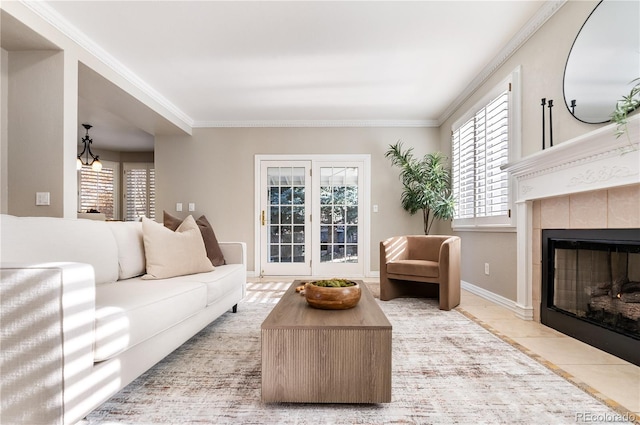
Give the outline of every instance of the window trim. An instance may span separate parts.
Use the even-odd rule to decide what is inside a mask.
[[[452,124],[451,129],[452,134],[461,126],[470,119],[480,110],[485,107],[494,99],[502,93],[510,83],[511,87],[509,93],[509,115],[508,122],[509,130],[508,153],[508,164],[520,158],[521,140],[521,113],[522,109],[521,96],[521,67],[518,66],[504,79],[497,84]],[[464,219],[453,219],[451,226],[454,231],[516,232],[516,222],[515,193],[516,187],[514,178],[508,174],[508,203],[510,212],[510,216],[468,218]],[[451,158],[453,158],[453,140],[451,146]]]

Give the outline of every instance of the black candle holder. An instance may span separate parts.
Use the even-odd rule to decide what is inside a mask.
[[[550,147],[554,146],[553,145],[553,137],[552,116],[553,100],[551,99],[547,100],[546,98],[541,98],[542,114],[542,149],[545,150],[546,146],[545,142],[546,130],[545,126],[546,122],[545,110],[545,106],[547,106],[549,110],[549,137]],[[572,105],[575,106],[575,100]]]
[[[549,133],[550,147],[553,147],[553,133],[552,120],[552,116],[553,100],[548,100],[549,116]]]
[[[546,98],[542,98],[541,100],[542,112],[542,150],[546,149],[545,148],[545,114]]]

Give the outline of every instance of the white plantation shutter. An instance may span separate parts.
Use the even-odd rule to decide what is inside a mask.
[[[124,163],[124,203],[125,221],[134,221],[143,216],[153,219],[155,216],[155,171],[152,164]]]
[[[78,191],[79,212],[85,212],[92,210],[96,210],[101,213],[104,213],[107,219],[117,219],[117,188],[118,164],[107,161],[101,161],[103,165],[102,170],[97,172],[92,170],[91,166],[84,166],[79,170]]]
[[[463,124],[458,131],[454,132],[453,153],[454,160],[453,165],[453,191],[457,200],[456,205],[456,218],[472,218],[474,215],[474,169],[474,122],[473,119]]]
[[[508,173],[500,168],[508,162],[509,154],[509,90],[505,90],[474,113],[472,117],[453,130],[452,135],[453,165],[453,192],[457,203],[454,220],[477,224],[477,219],[484,219],[488,217],[510,217]],[[491,220],[484,220],[483,223],[490,224]]]
[[[486,131],[486,151],[485,160],[486,174],[484,183],[486,200],[484,216],[495,216],[508,215],[509,211],[508,186],[508,172],[501,170],[502,166],[507,164],[508,160],[509,138],[509,105],[508,92],[506,91],[487,106],[485,117],[487,122]]]

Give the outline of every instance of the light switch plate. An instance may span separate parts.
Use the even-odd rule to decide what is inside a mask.
[[[50,205],[50,192],[37,192],[36,195],[36,206],[46,206]]]
[[[188,206],[188,210],[191,212],[195,211],[195,203],[189,203]]]
[[[176,203],[176,211],[180,212],[181,210],[182,212],[182,203]]]

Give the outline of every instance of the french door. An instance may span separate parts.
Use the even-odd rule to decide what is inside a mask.
[[[311,208],[310,189],[310,161],[262,161],[261,166],[261,202],[260,220],[261,260],[261,274],[276,275],[311,275],[310,240],[311,231],[310,224],[310,212]]]
[[[313,181],[314,202],[313,207],[313,216],[318,217],[313,226],[313,234],[314,247],[313,254],[314,274],[320,276],[358,276],[363,274],[362,247],[360,240],[363,191],[360,186],[362,174],[358,163],[342,162],[316,162],[313,168],[313,175],[318,176]]]
[[[280,160],[265,156],[256,156],[256,171],[261,176],[256,183],[259,201],[259,229],[256,239],[256,266],[261,275],[273,275],[362,277],[369,260],[365,247],[368,239],[365,225],[368,221],[368,173],[369,157],[364,155],[342,156],[312,156]]]

